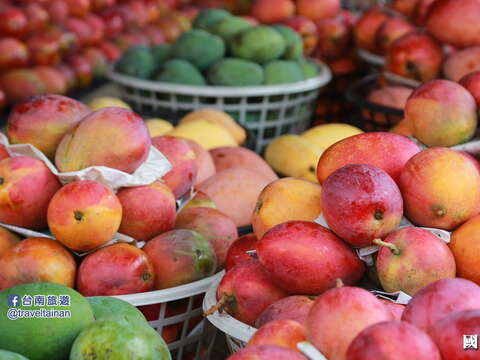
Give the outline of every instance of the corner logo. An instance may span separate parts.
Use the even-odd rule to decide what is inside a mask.
[[[8,298],[8,306],[13,307],[18,307],[19,305],[20,299],[19,295],[9,295]]]

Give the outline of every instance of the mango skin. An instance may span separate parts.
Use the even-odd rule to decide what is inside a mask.
[[[149,241],[143,249],[152,262],[154,266],[156,276],[155,281],[155,289],[163,289],[186,284],[213,275],[216,269],[217,261],[213,247],[205,237],[194,231],[180,229],[170,231],[162,234]]]
[[[387,321],[393,320],[393,316],[380,300],[376,298],[373,294],[364,289],[357,287],[344,286],[343,287],[331,289],[319,296],[316,300],[309,314],[307,322],[307,337],[310,342],[326,356],[330,359],[335,360],[346,360],[348,347],[361,331],[377,323]]]
[[[374,132],[355,135],[347,138],[336,143],[329,147],[321,156],[317,168],[317,175],[318,179],[321,184],[325,181],[328,176],[336,170],[346,165],[353,164],[363,164],[372,165],[381,169],[388,173],[397,182],[400,173],[407,161],[421,150],[413,141],[404,136],[392,133],[382,132]]]
[[[152,139],[152,143],[158,150],[164,154],[172,165],[172,169],[166,174],[162,178],[166,185],[170,188],[177,199],[178,199],[187,193],[196,181],[198,170],[195,153],[185,140],[172,136],[160,136]]]
[[[361,247],[371,245],[373,240],[377,238],[383,238],[400,225],[403,214],[403,204],[402,195],[397,185],[387,173],[373,166],[353,164],[343,167],[337,170],[324,182],[321,194],[323,214],[328,225],[338,236],[351,245]]]
[[[162,233],[173,229],[176,217],[176,206],[175,197],[168,186],[158,181],[148,185],[122,188],[117,192],[117,196],[122,206],[122,220],[118,232],[132,237],[139,241],[147,241]]]
[[[98,110],[88,115],[73,129],[63,137],[58,147],[55,157],[55,164],[61,172],[77,171],[92,166],[105,166],[129,173],[134,173],[148,157],[151,141],[148,130],[141,117],[128,109],[111,107]]]
[[[419,226],[438,228],[448,230],[454,229],[472,217],[480,213],[480,174],[472,161],[461,153],[447,148],[431,148],[421,152],[409,160],[401,172],[399,179],[399,184],[404,200],[406,216],[415,224]]]
[[[68,248],[78,251],[90,251],[110,241],[119,228],[122,218],[122,206],[114,192],[104,184],[94,181],[83,180],[73,182],[64,186],[54,195],[49,204],[47,215],[49,229],[57,240]]]
[[[480,265],[478,261],[480,257],[480,215],[477,215],[463,224],[453,232],[451,241],[448,245],[454,256],[457,268],[457,276],[463,278],[470,280],[480,285]]]
[[[426,83],[416,89],[407,101],[405,108],[405,118],[412,126],[414,136],[429,147],[440,146],[450,147],[470,140],[474,135],[476,131],[478,122],[476,102],[473,96],[462,86],[454,82],[446,80],[436,79]]]
[[[362,262],[351,248],[343,242],[331,231],[315,223],[307,221],[290,221],[276,226],[268,231],[258,242],[256,248],[259,261],[267,270],[275,281],[291,294],[306,295],[318,295],[335,286],[336,280],[340,278],[346,284],[354,284],[361,279],[365,268]]]
[[[76,271],[76,263],[72,254],[58,242],[48,238],[28,238],[20,242],[16,245],[5,252],[0,259],[0,290],[24,284],[42,282],[49,282],[59,284],[70,287],[74,287]]]
[[[48,158],[53,159],[58,145],[65,134],[67,132],[81,121],[83,117],[92,112],[87,106],[73,99],[58,95],[42,95],[33,98],[23,103],[18,105],[11,111],[8,121],[7,134],[12,144],[29,143],[33,145],[44,153]]]
[[[400,251],[399,255],[393,254],[392,251],[385,247],[380,247],[376,262],[376,266],[379,278],[383,289],[388,292],[402,291],[412,296],[420,289],[429,284],[443,278],[451,278],[455,277],[456,271],[455,260],[453,256],[445,242],[429,231],[420,228],[410,227],[406,227],[393,232],[386,237],[384,241],[396,245]]]
[[[0,177],[2,180],[0,187],[0,222],[27,228],[34,230],[41,230],[47,227],[47,211],[48,205],[53,196],[61,187],[59,180],[42,161],[36,158],[25,156],[20,156],[5,159],[0,162]]]
[[[270,229],[275,226],[284,222],[295,220],[299,220],[314,221],[321,213],[321,186],[306,180],[295,178],[282,178],[267,185],[259,196],[255,210],[252,216],[252,225],[256,236],[259,240]]]
[[[166,344],[160,335],[152,328],[147,324],[143,322],[125,315],[117,314],[95,321],[82,331],[75,340],[72,347],[70,355],[70,360],[84,360],[90,357],[102,359],[135,360],[171,360],[171,356],[169,352]]]
[[[435,344],[429,336],[424,332],[405,322],[395,321],[388,321],[375,324],[361,332],[352,342],[347,351],[347,360],[376,359],[402,360],[405,359],[430,360],[441,360],[440,352]],[[390,334],[386,338],[384,334]]]
[[[234,56],[262,64],[264,64],[277,59],[284,55],[286,48],[286,43],[282,35],[278,31],[271,27],[267,26],[257,26],[242,31],[234,36],[234,37],[230,43],[230,48],[231,52]]]
[[[195,231],[199,233],[208,239],[214,250],[217,258],[217,266],[223,266],[225,262],[228,250],[231,245],[238,237],[238,233],[237,228],[232,220],[227,216],[216,209],[205,207],[195,207],[197,208],[184,209],[178,216],[176,221],[175,228],[180,229],[185,229]]]
[[[31,360],[63,360],[67,358],[72,344],[79,333],[94,321],[92,310],[87,300],[73,289],[57,284],[45,282],[40,282],[17,286],[0,292],[0,331],[2,335],[0,339],[0,345],[2,349],[19,352]],[[40,295],[70,295],[70,306],[54,308],[58,310],[70,310],[71,318],[49,318],[19,319],[12,321],[5,319],[8,306],[7,296],[16,294],[21,297],[27,294],[31,296]],[[24,310],[36,310],[41,308],[36,306],[28,307],[19,307]]]

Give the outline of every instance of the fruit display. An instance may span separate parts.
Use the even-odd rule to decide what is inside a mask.
[[[119,73],[142,79],[148,79],[159,82],[201,86],[247,86],[274,85],[292,83],[315,77],[319,71],[314,62],[303,57],[304,42],[299,34],[288,26],[278,24],[272,25],[253,25],[245,19],[219,9],[208,9],[199,13],[192,24],[192,29],[183,33],[172,45],[144,46],[140,45],[129,48],[117,62],[116,69]]]
[[[395,0],[384,6],[375,5],[362,14],[355,27],[355,43],[358,48],[373,55],[381,56],[379,63],[384,62],[384,70],[404,78],[410,79],[421,83],[444,76],[447,80],[458,81],[465,75],[480,69],[478,59],[478,42],[475,38],[476,30],[474,25],[470,26],[468,19],[475,16],[480,10],[480,6],[476,0],[468,1],[459,3],[451,0],[440,1],[424,0]]]
[[[217,309],[253,328],[249,336],[222,328],[232,338],[242,338],[240,349],[228,359],[269,358],[288,350],[306,358],[314,351],[305,352],[302,344],[310,343],[329,360],[369,359],[375,357],[390,359],[405,359],[405,350],[420,359],[458,359],[467,353],[457,340],[447,340],[440,327],[451,323],[448,333],[480,326],[479,309],[478,261],[475,257],[475,232],[479,210],[476,194],[480,177],[477,160],[462,152],[445,147],[422,148],[409,138],[389,132],[374,132],[353,135],[337,140],[322,152],[316,166],[317,183],[294,177],[274,180],[260,194],[252,219],[254,232],[235,241],[227,252],[229,263],[224,277],[207,292],[208,305],[215,296],[217,303],[205,309],[208,316],[215,317]],[[438,236],[434,229],[452,232],[450,243]],[[360,254],[373,246],[367,258]],[[229,322],[221,316],[213,323]],[[387,331],[398,336],[383,338]],[[397,298],[399,293],[406,296],[407,301]]]
[[[141,44],[146,45],[158,45],[171,42],[183,32],[189,29],[191,21],[199,9],[176,1],[138,0],[53,0],[49,1],[23,0],[21,1],[2,1],[0,5],[0,47],[2,54],[0,61],[0,82],[1,108],[8,104],[15,104],[31,96],[49,93],[63,94],[89,86],[94,80],[103,78],[109,63],[116,61],[129,46]]]
[[[162,119],[143,119],[118,99],[106,97],[94,99],[87,105],[61,95],[48,94],[35,97],[15,106],[11,111],[3,146],[1,173],[4,196],[0,206],[0,292],[14,291],[18,287],[50,283],[65,286],[87,297],[138,296],[182,286],[211,277],[226,266],[228,249],[239,237],[239,228],[248,225],[257,199],[264,186],[279,178],[260,155],[240,146],[246,139],[246,132],[227,113],[207,108],[186,115],[177,126],[158,133]],[[168,344],[174,344],[188,335],[202,319],[190,310],[201,305],[201,294],[194,293],[176,300],[138,306],[139,311],[150,321],[156,320],[156,329]],[[125,337],[132,338],[132,331],[144,340],[159,359],[166,359],[156,337],[120,316],[110,322],[90,324],[72,345],[73,339],[69,337],[68,350],[72,359],[81,359],[86,348],[95,348],[103,359],[109,346],[98,340],[102,333],[118,327],[113,344]],[[1,343],[1,350],[15,351],[33,358],[45,359],[43,352],[34,358],[31,352],[21,352],[21,346],[9,347]],[[191,316],[186,326],[183,319],[158,326],[158,320],[180,315]],[[105,299],[103,313],[120,305],[110,304]],[[241,199],[232,210],[232,198],[242,193]],[[161,161],[150,159],[153,150],[162,156]],[[18,146],[28,146],[30,152],[15,152]],[[162,174],[148,182],[153,174]],[[132,345],[132,355],[139,351]],[[170,167],[163,170],[166,161]]]

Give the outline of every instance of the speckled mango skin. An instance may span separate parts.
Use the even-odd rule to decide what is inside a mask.
[[[415,156],[407,162],[399,177],[399,186],[404,200],[405,214],[414,224],[420,226],[452,230],[480,212],[480,174],[472,161],[459,152],[446,148],[437,147],[425,150]]]
[[[396,245],[400,252],[400,255],[393,254],[387,247],[381,247],[377,256],[376,265],[380,281],[384,290],[388,292],[402,291],[412,296],[419,290],[425,286],[438,280],[444,278],[451,278],[455,277],[455,261],[453,256],[445,242],[429,231],[421,228],[411,227],[406,227],[391,233],[384,241]]]
[[[70,360],[90,360],[99,359],[122,360],[170,360],[171,356],[165,343],[159,334],[146,323],[124,315],[112,315],[112,316],[97,320],[81,332],[73,344],[70,354]]]
[[[92,166],[105,166],[129,173],[134,173],[141,165],[147,159],[151,144],[150,136],[147,128],[141,117],[132,111],[123,108],[111,107],[101,109],[91,113],[87,116],[74,128],[62,138],[55,154],[55,164],[61,172],[77,171]]]

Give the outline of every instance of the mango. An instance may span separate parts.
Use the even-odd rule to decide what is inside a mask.
[[[162,233],[173,229],[176,217],[176,207],[175,196],[168,186],[163,183],[157,181],[148,185],[122,188],[116,193],[122,207],[122,217],[120,227],[118,231],[123,234],[130,236],[139,241],[147,241]]]
[[[35,230],[41,230],[47,227],[47,209],[50,202],[55,193],[60,189],[61,185],[58,179],[42,161],[36,158],[25,156],[17,156],[0,160],[0,222]]]
[[[199,144],[192,140],[184,139],[193,151],[195,155],[195,160],[197,167],[197,175],[194,184],[195,186],[201,183],[216,173],[215,164],[213,159],[210,153]]]
[[[173,59],[166,62],[162,68],[162,70],[156,78],[159,82],[173,83],[187,85],[202,86],[207,84],[201,72],[193,65],[189,62],[185,60],[179,59]]]
[[[207,30],[214,24],[219,21],[232,16],[228,11],[222,9],[210,8],[200,12],[193,22],[193,27],[195,28]]]
[[[281,34],[285,41],[286,45],[286,50],[284,56],[285,59],[290,60],[299,60],[303,58],[303,40],[301,36],[295,31],[289,27],[284,25],[274,25],[273,28]]]
[[[480,254],[480,231],[480,215],[477,215],[463,224],[453,232],[451,241],[448,245],[455,259],[457,274],[457,276],[474,282],[480,285],[480,265],[478,261]]]
[[[101,96],[103,97],[97,97],[88,102],[87,105],[92,111],[95,111],[103,108],[110,107],[119,107],[131,110],[130,106],[123,101],[117,98],[111,97]]]
[[[237,57],[259,63],[264,64],[277,59],[284,55],[286,48],[286,43],[282,35],[272,27],[266,26],[257,26],[242,31],[235,36],[230,43],[230,49],[232,54]]]
[[[98,110],[85,117],[82,122],[63,137],[60,143],[55,156],[55,164],[61,172],[77,171],[92,166],[105,166],[129,173],[133,173],[147,158],[150,150],[151,142],[148,130],[140,116],[126,109],[113,107]]]
[[[244,143],[246,139],[246,133],[245,129],[240,126],[231,116],[224,112],[219,110],[206,108],[208,109],[201,109],[191,112],[185,116],[180,120],[179,125],[184,125],[191,122],[198,121],[205,121],[221,125],[234,137],[236,142],[240,145]]]
[[[274,345],[293,350],[298,352],[297,345],[299,342],[306,341],[306,331],[305,327],[296,321],[292,320],[273,320],[256,331],[248,342],[247,346],[264,345]]]
[[[10,288],[22,284],[45,282],[60,284],[70,287],[74,287],[76,270],[76,263],[72,254],[58,242],[48,238],[42,237],[43,238],[28,238],[21,241],[6,251],[0,259],[0,290]]]
[[[53,159],[57,148],[63,136],[71,129],[75,126],[87,115],[91,112],[89,108],[83,104],[75,100],[59,95],[42,95],[33,98],[25,102],[14,107],[9,116],[8,121],[7,134],[12,144],[29,143],[33,145],[45,154],[48,158]]]
[[[209,83],[216,86],[258,86],[264,83],[264,71],[262,67],[254,62],[242,59],[234,58],[226,58],[221,60],[208,69],[207,75]]]
[[[276,283],[291,294],[306,295],[318,295],[335,286],[336,280],[340,278],[347,284],[354,284],[362,278],[365,268],[363,263],[352,249],[331,231],[314,222],[306,221],[290,221],[278,225],[269,230],[258,242],[256,248],[260,263],[265,267]]]
[[[88,353],[100,359],[118,359],[141,360],[149,359],[156,360],[171,360],[171,356],[168,350],[166,343],[158,333],[146,323],[122,314],[118,314],[95,321],[82,331],[74,341],[70,354],[70,360],[84,360]]]
[[[470,140],[474,135],[476,131],[478,122],[476,101],[469,91],[457,83],[446,80],[437,79],[426,83],[417,88],[409,98],[405,108],[405,118],[412,126],[414,136],[427,146],[431,147],[438,146],[450,147]]]
[[[425,150],[411,158],[406,164],[399,176],[399,185],[404,199],[406,215],[415,225],[452,230],[480,212],[480,175],[474,163],[461,153],[450,149],[438,147]]]
[[[210,32],[223,38],[227,42],[233,38],[237,33],[248,28],[251,28],[252,26],[248,21],[240,17],[233,16],[227,17],[219,21],[214,23],[214,25],[209,28]]]
[[[209,196],[204,193],[200,191],[197,191],[194,197],[186,204],[182,210],[182,211],[190,208],[203,207],[212,208],[216,209],[217,208],[215,204]]]
[[[328,176],[336,170],[346,165],[353,164],[361,164],[372,165],[385,171],[397,182],[401,171],[406,163],[411,157],[420,152],[420,147],[407,137],[392,133],[382,132],[374,132],[351,136],[340,141],[334,144],[324,151],[318,163],[317,170],[317,176],[320,183],[324,182]]]
[[[155,71],[155,66],[154,59],[151,52],[149,47],[144,45],[136,45],[128,48],[119,60],[116,65],[116,70],[123,74],[130,76],[135,77],[142,79],[149,79]]]
[[[307,139],[321,149],[325,150],[332,145],[339,141],[351,136],[356,135],[363,133],[363,131],[356,127],[348,124],[340,123],[330,123],[328,124],[324,124],[313,127],[302,134],[301,137]]]
[[[265,76],[264,85],[269,85],[286,84],[298,82],[304,80],[303,71],[298,62],[283,60],[277,60],[268,63],[264,66],[264,70]]]
[[[157,118],[153,118],[145,120],[145,125],[146,125],[150,135],[152,138],[157,136],[161,136],[166,134],[174,129],[174,126],[169,122],[165,120]]]
[[[218,267],[222,267],[225,263],[227,252],[232,243],[238,238],[238,231],[233,221],[226,215],[216,209],[205,207],[194,207],[196,208],[185,209],[178,215],[175,226],[176,229],[185,229],[195,231],[199,233],[209,240],[215,252]]]
[[[182,34],[178,40],[173,44],[171,57],[182,59],[190,62],[196,66],[199,70],[204,70],[224,57],[226,50],[225,42],[221,37],[211,34],[206,31],[198,29],[193,29]]]
[[[190,230],[178,229],[161,234],[148,242],[143,249],[152,262],[155,270],[155,289],[162,289],[187,284],[200,279],[213,275],[216,270],[217,262],[214,250],[208,240],[198,233]]]
[[[254,232],[258,239],[261,239],[265,233],[276,225],[289,221],[297,220],[314,221],[321,213],[321,186],[317,184],[303,179],[293,178],[284,178],[274,181],[264,188],[259,197],[254,211],[252,217],[252,224]]]
[[[286,176],[298,177],[317,182],[315,175],[317,164],[323,152],[310,141],[298,135],[284,135],[275,139],[266,147],[265,158],[267,162],[276,172]]]
[[[0,292],[0,334],[0,348],[17,352],[32,360],[42,360],[46,359],[57,360],[63,360],[68,358],[72,344],[79,333],[94,321],[92,310],[87,300],[74,290],[68,287],[51,283],[42,282],[20,285]],[[70,306],[48,308],[51,310],[60,311],[70,311],[70,317],[45,318],[24,318],[13,321],[7,319],[8,297],[15,295],[19,296],[19,301],[25,294],[30,296],[41,295],[50,295],[54,296],[69,295]],[[44,306],[19,306],[20,310],[40,311]]]
[[[198,190],[207,194],[214,202],[219,210],[231,218],[235,223],[237,227],[245,226],[251,224],[251,218],[258,196],[270,180],[252,170],[246,168],[238,167],[219,172],[198,186]]]
[[[253,151],[243,147],[224,147],[210,150],[215,166],[217,172],[236,167],[244,167],[254,171],[273,181],[278,179],[278,177],[275,173],[265,161],[265,160]]]
[[[168,173],[163,176],[163,180],[173,193],[176,199],[180,198],[188,192],[196,180],[197,172],[198,170],[194,152],[193,151],[186,141],[172,136],[160,136],[152,139],[152,144],[161,152],[165,155],[173,167]]]
[[[230,132],[226,130],[224,126],[204,120],[200,120],[178,126],[172,131],[166,134],[168,135],[188,139],[195,141],[207,150],[225,146],[238,146],[237,142]]]

